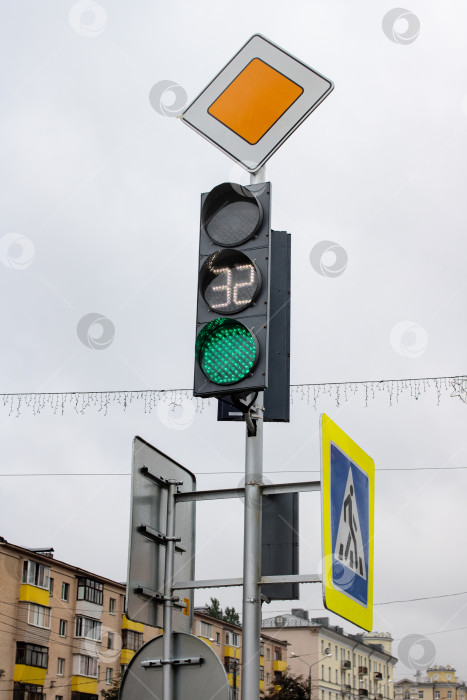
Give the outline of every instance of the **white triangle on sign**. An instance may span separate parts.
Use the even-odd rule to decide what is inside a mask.
[[[366,580],[367,576],[366,571],[363,542],[352,475],[352,470],[350,467],[343,501],[334,553],[335,558],[342,562],[347,567]]]

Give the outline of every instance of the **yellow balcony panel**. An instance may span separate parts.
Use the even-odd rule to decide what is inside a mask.
[[[286,661],[274,660],[273,665],[273,670],[276,671],[281,672],[285,672],[285,671],[287,667],[287,663]]]
[[[274,686],[274,691],[275,693],[279,693],[281,691],[282,687],[283,686],[277,685]]]
[[[228,684],[231,686],[233,686],[233,674],[231,673],[227,673]]]
[[[122,616],[122,629],[126,629],[142,633],[144,630],[144,625],[141,623],[134,622],[129,620],[124,613]]]
[[[21,664],[15,664],[14,671],[14,682],[28,683],[38,685],[44,685],[47,669]]]
[[[197,636],[201,639],[211,647],[212,647],[212,642],[210,638],[205,637],[201,635],[199,635]]]
[[[83,676],[72,676],[71,687],[71,692],[72,691],[97,695],[97,679],[93,679]]]
[[[264,666],[264,656],[260,656],[260,666]]]
[[[224,655],[225,657],[229,657],[235,659],[240,659],[240,648],[238,647],[234,647],[229,645],[225,645],[224,648]]]
[[[49,606],[49,590],[41,588],[27,584],[21,584],[20,590],[20,594],[19,601],[25,601],[30,602],[45,606]]]
[[[261,693],[262,692],[264,691],[264,680],[260,680],[259,685]]]
[[[135,651],[127,649],[122,649],[121,651],[120,662],[123,666],[129,663],[133,657],[135,653]]]

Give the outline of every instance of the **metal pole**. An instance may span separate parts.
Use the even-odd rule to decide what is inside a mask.
[[[261,576],[261,537],[262,479],[263,445],[263,392],[259,392],[255,405],[252,410],[256,426],[255,435],[250,435],[247,427],[246,447],[245,476],[244,527],[243,590],[243,626],[242,677],[241,682],[242,700],[259,700],[260,666],[261,602],[261,587],[259,583]]]
[[[261,488],[263,459],[263,392],[259,392],[254,406],[250,413],[256,412],[256,429],[255,434],[251,435],[247,425],[246,436],[244,512],[243,598],[242,676],[241,681],[242,700],[259,700],[260,666],[261,604],[261,587],[259,583],[261,576],[261,526],[262,492]],[[256,172],[250,174],[250,184],[265,182],[265,165]]]
[[[163,700],[173,700],[173,673],[172,626],[173,592],[174,561],[175,547],[175,495],[177,492],[177,481],[170,480],[167,498],[166,550],[165,557],[164,588],[163,638]]]

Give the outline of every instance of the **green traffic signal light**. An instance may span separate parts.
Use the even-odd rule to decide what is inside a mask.
[[[196,355],[201,370],[208,380],[218,385],[229,385],[237,383],[250,374],[255,365],[258,358],[259,350],[258,342],[254,334],[241,323],[232,319],[218,318],[205,325],[199,334],[196,343]]]

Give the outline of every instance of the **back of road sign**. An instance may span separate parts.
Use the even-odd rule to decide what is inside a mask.
[[[325,607],[365,630],[371,631],[373,619],[373,552],[374,530],[374,461],[326,415],[321,414],[321,482],[323,529],[323,598]]]
[[[187,492],[196,490],[196,480],[193,474],[139,437],[135,437],[133,444],[131,517],[126,606],[126,615],[132,621],[158,627],[163,626],[163,606],[165,559],[165,537],[167,509],[167,481],[173,479],[180,482],[179,491]],[[176,504],[175,521],[175,535],[181,539],[176,542],[175,552],[174,575],[175,580],[194,580],[195,502],[184,502]],[[182,607],[173,607],[173,629],[177,632],[191,632],[193,615],[193,590],[176,591]]]
[[[173,700],[229,700],[230,693],[227,676],[221,661],[207,643],[191,634],[175,633],[173,637],[173,654],[174,684]],[[163,658],[163,634],[148,642],[135,653],[123,677],[119,695],[120,700],[163,700],[163,670],[160,662]],[[149,667],[146,662],[151,660],[157,663]]]

